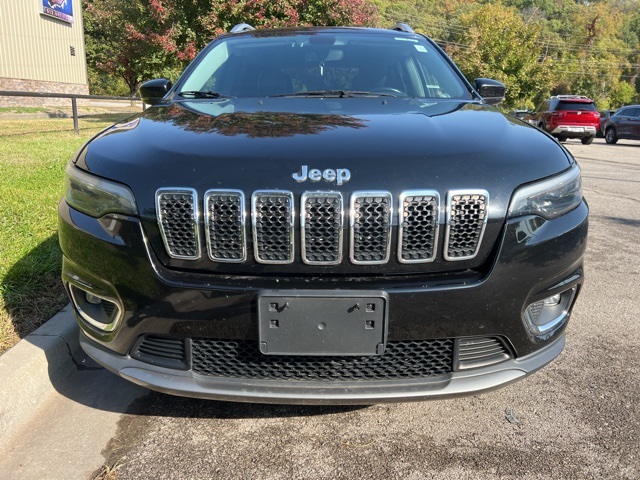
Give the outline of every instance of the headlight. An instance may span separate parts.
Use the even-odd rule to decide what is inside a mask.
[[[121,213],[135,216],[138,212],[132,192],[125,186],[114,182],[108,181],[87,173],[75,167],[71,163],[66,166],[65,187],[65,197],[68,204],[75,209],[96,218],[100,217],[108,213]]]
[[[581,203],[582,199],[580,168],[576,164],[567,172],[555,177],[523,187],[517,190],[510,204],[508,217],[511,218],[526,215],[537,215],[546,219],[556,218],[574,209]]]

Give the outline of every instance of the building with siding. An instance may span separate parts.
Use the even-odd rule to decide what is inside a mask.
[[[0,90],[58,93],[69,93],[88,94],[88,85],[81,4],[81,0],[0,0]],[[44,100],[21,97],[0,97],[0,105],[42,105]],[[51,99],[47,99],[46,104],[56,103]]]

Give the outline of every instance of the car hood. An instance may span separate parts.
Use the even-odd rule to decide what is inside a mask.
[[[483,104],[450,100],[434,101],[379,97],[375,98],[283,98],[202,100],[177,102],[150,108],[137,117],[109,128],[88,143],[77,158],[78,166],[103,177],[127,184],[134,191],[141,213],[154,213],[154,193],[158,188],[169,187],[195,188],[200,194],[211,188],[241,189],[247,193],[261,189],[282,189],[298,193],[308,190],[388,190],[395,195],[401,190],[430,188],[445,192],[452,189],[479,188],[489,190],[496,213],[505,211],[513,191],[519,185],[558,173],[568,167],[571,158],[557,142],[534,128]],[[308,169],[349,169],[349,183],[298,181],[291,177],[305,165]]]

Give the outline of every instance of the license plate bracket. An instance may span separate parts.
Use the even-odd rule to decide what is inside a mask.
[[[265,355],[353,356],[381,355],[384,351],[387,337],[388,295],[381,291],[335,291],[331,292],[310,290],[302,291],[263,291],[258,295],[257,304],[260,350]]]

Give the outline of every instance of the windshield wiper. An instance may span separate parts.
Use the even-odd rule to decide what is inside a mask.
[[[184,91],[177,94],[183,97],[194,98],[222,98],[227,97],[221,93],[210,91]]]
[[[336,97],[340,98],[351,97],[367,97],[390,96],[396,96],[391,94],[386,93],[362,91],[334,90],[321,90],[319,91],[303,91],[292,93],[270,95],[270,97]]]

